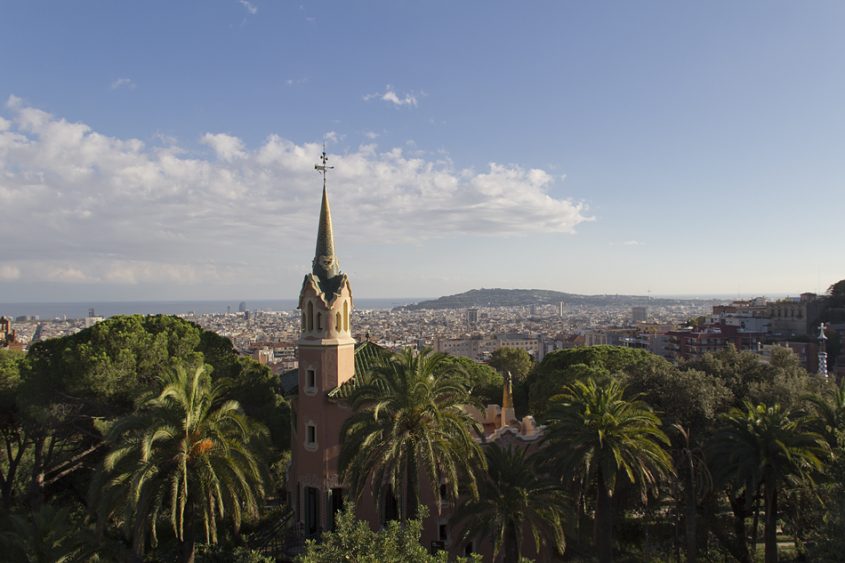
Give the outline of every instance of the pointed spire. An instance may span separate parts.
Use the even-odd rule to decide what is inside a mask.
[[[312,265],[312,272],[325,281],[338,275],[340,270],[338,261],[335,255],[331,214],[326,188],[324,187],[322,197],[322,202],[320,214],[316,248],[315,255]]]
[[[512,382],[512,376],[510,371],[507,371],[507,374],[505,378],[503,390],[502,407],[502,426],[505,426],[507,423],[505,419],[506,409],[513,409]]]
[[[324,281],[329,280],[337,276],[340,272],[338,260],[335,256],[331,215],[327,194],[326,181],[327,172],[335,167],[329,165],[324,143],[320,159],[323,164],[315,164],[315,168],[323,177],[323,192],[315,255],[312,265],[312,273]]]

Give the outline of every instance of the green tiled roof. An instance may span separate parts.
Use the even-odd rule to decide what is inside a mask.
[[[390,357],[392,353],[388,350],[367,340],[356,344],[354,352],[355,373],[352,378],[333,390],[329,391],[328,396],[335,399],[346,399],[354,388],[361,382],[364,375],[374,366],[381,361]]]

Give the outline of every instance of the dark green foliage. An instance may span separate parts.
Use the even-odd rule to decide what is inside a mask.
[[[496,350],[492,353],[489,364],[503,375],[510,373],[514,383],[522,382],[527,376],[533,366],[533,360],[529,354],[524,350],[516,348],[504,347]]]
[[[828,294],[835,297],[845,297],[845,280],[840,280],[829,287],[827,291]]]
[[[549,426],[545,440],[544,452],[550,464],[563,478],[572,482],[581,489],[579,493],[584,496],[587,486],[594,486],[596,491],[594,535],[594,545],[601,561],[611,561],[613,545],[613,498],[619,481],[624,480],[638,488],[644,501],[648,493],[657,494],[660,485],[673,473],[672,460],[666,450],[670,443],[668,437],[660,428],[660,420],[646,404],[636,398],[625,398],[625,388],[613,380],[598,382],[592,378],[565,386],[561,393],[551,398],[548,415]]]
[[[697,435],[703,434],[715,421],[719,412],[723,411],[731,403],[732,395],[720,380],[698,370],[691,370],[680,371],[667,362],[660,365],[661,369],[633,371],[625,374],[623,380],[627,387],[629,393],[638,394],[661,415],[664,430],[670,433],[674,425],[680,425]]]
[[[91,539],[80,519],[72,514],[70,507],[57,507],[46,505],[29,514],[11,514],[7,516],[8,522],[4,523],[5,531],[0,532],[0,560],[18,563],[58,563],[82,560],[93,552],[92,543],[84,541]]]
[[[21,373],[24,368],[25,356],[21,352],[6,350],[0,350],[0,438],[2,438],[2,454],[0,454],[0,493],[4,507],[8,509],[12,503],[15,491],[15,484],[19,477],[19,470],[23,456],[29,443],[29,438],[16,400],[21,384]]]
[[[323,533],[320,543],[309,540],[304,553],[297,559],[297,563],[336,563],[342,561],[353,563],[383,563],[387,562],[444,563],[451,561],[458,563],[481,562],[480,557],[451,559],[444,550],[431,554],[420,542],[422,527],[422,520],[427,514],[427,508],[421,507],[420,518],[404,522],[390,521],[385,528],[377,532],[373,531],[366,522],[355,519],[354,511],[346,509],[336,515],[337,530]]]
[[[93,470],[105,456],[104,435],[118,419],[134,416],[146,407],[148,397],[161,392],[161,381],[178,366],[185,366],[192,371],[205,365],[224,400],[238,399],[247,413],[271,427],[272,442],[251,433],[239,438],[243,445],[256,449],[271,462],[280,457],[289,445],[289,407],[279,392],[277,378],[265,367],[248,358],[239,357],[229,341],[178,317],[164,316],[144,317],[135,315],[114,317],[71,336],[35,343],[25,357],[5,350],[0,351],[0,453],[0,485],[4,505],[19,511],[24,500],[39,513],[39,505],[72,510],[73,514],[82,513]],[[106,541],[118,535],[115,527],[108,527],[95,545],[104,560],[125,558],[119,541]],[[110,526],[122,526],[123,522],[111,519]],[[74,519],[80,530],[86,529],[80,519]]]
[[[204,547],[198,550],[197,559],[198,563],[276,563],[272,557],[261,554],[260,552],[243,547],[222,546],[218,544]]]
[[[165,519],[180,543],[183,561],[193,561],[195,542],[217,543],[219,526],[225,522],[238,529],[244,516],[256,517],[264,494],[268,470],[265,462],[252,446],[267,430],[250,420],[236,401],[226,399],[221,384],[214,384],[202,366],[190,373],[178,366],[172,373],[162,376],[162,392],[146,401],[140,411],[118,420],[106,436],[110,450],[91,485],[90,506],[95,507],[100,528],[112,523],[122,528],[132,539],[134,555],[139,558],[143,555],[148,537],[152,546],[156,547],[159,519]]]
[[[658,485],[659,479],[672,472],[671,462],[664,448],[670,442],[660,427],[660,420],[647,404],[635,398],[625,398],[625,388],[615,381],[600,383],[588,378],[563,388],[562,393],[552,398],[549,413],[549,431],[545,441],[549,448],[546,453],[565,468],[584,475],[590,479],[601,473],[609,494],[613,494],[618,476],[622,475],[640,488],[643,496]]]
[[[272,373],[269,368],[247,357],[238,357],[228,368],[233,375],[226,377],[215,377],[216,370],[211,374],[214,380],[225,385],[227,397],[238,401],[247,415],[263,423],[269,430],[276,456],[290,448],[290,406],[280,392],[279,376]]]
[[[463,483],[473,495],[477,494],[472,468],[484,465],[483,455],[473,435],[474,421],[463,407],[472,403],[466,376],[457,364],[444,355],[426,350],[417,354],[409,349],[375,366],[366,378],[368,382],[354,388],[348,401],[354,412],[342,427],[342,446],[339,463],[341,473],[354,498],[358,498],[369,484],[378,506],[385,490],[389,487],[400,501],[403,518],[415,518],[420,496],[420,484],[422,475],[430,485],[435,499],[440,500],[439,483],[446,482],[453,497],[457,497],[459,483]]]
[[[541,468],[536,456],[529,456],[526,449],[520,445],[513,447],[502,447],[497,444],[485,446],[487,471],[477,476],[479,484],[479,498],[466,497],[451,518],[452,525],[463,526],[462,541],[477,541],[483,539],[493,542],[493,558],[503,552],[505,561],[518,561],[523,555],[522,538],[527,531],[534,540],[536,553],[540,553],[541,545],[562,555],[565,547],[564,523],[573,505],[565,494],[559,478],[549,477]]]
[[[546,356],[530,375],[527,380],[529,391],[529,412],[539,420],[545,419],[548,400],[564,386],[579,380],[590,378],[600,381],[616,374],[627,373],[632,374],[653,372],[671,367],[667,361],[645,350],[611,346],[591,346],[556,351]]]
[[[748,396],[749,391],[753,384],[763,384],[771,382],[773,378],[773,372],[760,359],[757,355],[747,351],[738,351],[732,344],[717,354],[706,353],[699,359],[682,364],[681,369],[696,369],[719,379],[722,383],[733,395],[733,406],[739,406]]]
[[[778,519],[778,495],[784,483],[788,480],[793,479],[811,482],[815,472],[822,470],[827,447],[821,436],[811,431],[806,420],[777,404],[770,406],[746,402],[743,409],[734,408],[723,417],[723,426],[712,436],[708,448],[711,470],[717,483],[729,483],[736,488],[745,487],[746,499],[750,505],[752,496],[762,492],[766,511],[765,534],[766,561],[777,561],[777,544],[775,527]]]
[[[448,361],[458,364],[465,373],[469,384],[471,395],[477,399],[480,405],[497,404],[501,405],[504,381],[501,373],[500,373],[488,365],[477,362],[469,358],[456,356],[449,356]]]

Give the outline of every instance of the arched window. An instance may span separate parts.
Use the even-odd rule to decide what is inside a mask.
[[[314,312],[313,302],[309,301],[307,305],[307,330],[312,332],[313,328]]]
[[[302,310],[301,317],[301,328],[304,332],[306,329],[306,315],[305,310]]]
[[[336,313],[335,330],[338,332],[342,331],[341,330],[341,326],[342,322],[341,318],[341,314],[342,313],[338,312]]]
[[[322,314],[321,312],[317,312],[316,320],[317,330],[322,330]]]
[[[349,331],[349,306],[348,301],[344,301],[343,310],[343,317],[344,331],[347,332]]]

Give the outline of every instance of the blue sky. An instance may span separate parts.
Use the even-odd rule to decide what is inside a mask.
[[[321,183],[312,168],[324,140],[337,171],[329,181],[338,251],[358,297],[434,296],[480,287],[533,287],[585,293],[720,294],[778,294],[820,290],[845,276],[845,255],[841,252],[845,141],[845,5],[840,2],[270,2],[46,2],[5,0],[0,3],[0,212],[5,228],[0,245],[0,302],[106,299],[294,298],[312,257]]]

